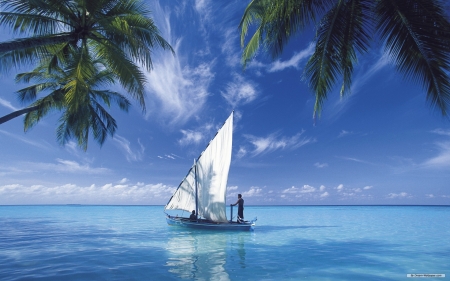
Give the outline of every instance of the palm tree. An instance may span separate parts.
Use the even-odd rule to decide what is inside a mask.
[[[102,104],[110,107],[112,103],[116,103],[121,110],[128,111],[130,104],[129,100],[121,94],[113,91],[98,89],[102,86],[110,86],[117,79],[117,75],[105,68],[101,60],[86,59],[84,68],[89,70],[90,74],[88,78],[75,82],[78,78],[74,73],[79,71],[76,64],[78,60],[77,55],[73,54],[67,64],[66,70],[55,66],[49,72],[48,62],[44,61],[33,71],[16,75],[16,82],[26,82],[35,81],[36,84],[17,91],[20,101],[25,102],[35,101],[30,105],[36,109],[26,113],[24,120],[24,130],[27,131],[35,125],[50,112],[55,111],[62,112],[57,130],[58,141],[63,145],[72,138],[76,139],[79,146],[85,150],[87,149],[89,134],[93,135],[95,140],[102,146],[108,135],[113,136],[117,127],[116,122]],[[39,93],[51,92],[44,97],[37,99]],[[73,93],[78,93],[75,99]]]
[[[357,60],[357,54],[368,53],[371,40],[380,40],[384,45],[384,50],[394,63],[398,71],[408,78],[420,83],[426,91],[428,100],[433,107],[437,107],[444,117],[449,115],[450,97],[450,23],[444,8],[445,1],[435,0],[253,0],[247,7],[240,22],[241,36],[241,46],[244,48],[242,58],[244,68],[255,55],[261,45],[274,59],[282,53],[284,47],[292,36],[304,30],[310,25],[316,26],[315,50],[305,67],[305,75],[316,97],[314,115],[320,113],[324,101],[338,80],[342,79],[340,95],[348,94],[351,85],[353,68]],[[246,44],[246,35],[254,24],[256,30]]]
[[[150,17],[150,12],[141,0],[0,0],[0,24],[11,28],[15,35],[25,35],[25,37],[6,42],[0,43],[0,71],[4,72],[12,67],[26,65],[47,60],[49,69],[59,66],[63,68],[68,64],[68,59],[73,64],[71,54],[77,54],[78,79],[72,80],[74,92],[70,94],[76,99],[77,95],[84,96],[76,92],[83,87],[76,84],[82,83],[82,78],[92,79],[90,71],[84,64],[87,57],[101,60],[105,68],[116,75],[118,81],[129,94],[140,103],[141,107],[145,111],[145,95],[144,91],[145,75],[138,65],[142,65],[146,71],[152,70],[152,50],[157,47],[174,52],[171,46],[160,36],[159,31]],[[27,108],[26,113],[34,108]],[[73,49],[81,49],[74,52]]]

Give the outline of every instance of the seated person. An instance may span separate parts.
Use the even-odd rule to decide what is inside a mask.
[[[197,221],[197,217],[195,213],[195,210],[193,210],[191,214],[189,219],[191,220],[189,221]]]

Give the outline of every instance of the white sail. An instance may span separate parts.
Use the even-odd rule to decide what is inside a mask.
[[[233,116],[233,112],[199,158],[197,164],[198,208],[200,215],[209,220],[220,222],[227,222],[225,200],[227,183],[232,151]]]
[[[229,117],[221,128],[205,149],[178,188],[167,205],[165,209],[179,209],[189,211],[196,210],[195,206],[196,202],[195,197],[197,188],[198,215],[206,219],[217,222],[227,222],[225,200],[228,175],[231,161],[232,147],[233,119],[233,112]]]
[[[172,196],[165,208],[166,209],[184,210],[190,213],[191,211],[196,209],[195,202],[195,163],[191,168],[188,173]]]

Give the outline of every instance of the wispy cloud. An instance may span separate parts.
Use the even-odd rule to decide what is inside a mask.
[[[227,83],[226,90],[221,92],[222,95],[229,104],[234,108],[235,108],[239,105],[247,104],[255,100],[258,94],[255,86],[252,82],[245,80],[242,76],[235,74],[233,80],[234,81]]]
[[[212,63],[205,62],[193,67],[186,65],[182,66],[178,57],[183,54],[178,52],[181,40],[174,46],[178,56],[174,57],[168,54],[154,65],[154,71],[148,75],[149,83],[147,87],[151,96],[157,100],[159,104],[154,104],[152,111],[156,111],[161,113],[168,119],[170,119],[170,124],[182,124],[186,122],[202,108],[208,96],[208,88],[214,76],[211,70]],[[155,101],[151,100],[150,104]]]
[[[171,153],[172,154],[166,154],[162,156],[160,155],[156,156],[160,159],[168,159],[173,160],[181,158],[183,158],[175,154]]]
[[[246,148],[241,146],[240,148],[239,146],[239,149],[236,155],[237,158],[239,159],[243,157],[247,154],[247,152]]]
[[[449,129],[445,130],[447,129],[443,129],[439,128],[440,129],[436,129],[430,132],[441,135],[448,136],[450,137],[450,131]]]
[[[240,46],[239,45],[235,43],[238,42],[239,38],[235,28],[227,28],[223,33],[223,41],[221,48],[222,54],[224,54],[226,58],[226,62],[228,66],[232,67],[236,67],[240,66],[241,61],[240,58],[240,53],[241,55],[240,49],[236,46]]]
[[[438,155],[431,158],[425,161],[421,166],[427,168],[449,168],[450,166],[450,142],[439,142],[436,144],[439,150]]]
[[[208,88],[214,77],[212,70],[215,61],[204,61],[194,60],[195,65],[189,63],[190,60],[184,58],[190,55],[182,46],[183,42],[182,38],[172,40],[168,39],[171,43],[175,51],[176,57],[167,51],[163,52],[155,52],[153,62],[154,70],[147,75],[148,82],[147,87],[149,94],[146,103],[153,109],[148,111],[146,118],[150,117],[150,112],[155,113],[167,120],[170,125],[183,124],[187,122],[191,117],[195,116],[204,105],[209,94]],[[158,21],[158,26],[164,38],[177,38],[172,32],[170,24],[170,13],[163,10],[156,1],[152,8],[155,14],[159,14]],[[197,9],[205,9],[206,2],[200,1],[196,3]],[[164,18],[159,18],[162,14]]]
[[[0,105],[1,105],[12,110],[12,111],[16,111],[19,109],[15,107],[10,103],[10,102],[1,98],[0,99]]]
[[[0,134],[1,133],[7,136],[15,139],[25,143],[39,148],[45,149],[49,149],[51,148],[47,146],[35,141],[32,141],[25,137],[16,135],[3,130],[0,130]]]
[[[27,168],[29,172],[35,172],[50,171],[60,173],[85,174],[93,175],[96,174],[107,174],[111,172],[108,168],[98,168],[92,167],[88,164],[84,164],[69,160],[61,159],[57,158],[56,163],[34,162],[27,162],[23,163]]]
[[[307,48],[296,54],[295,53],[293,57],[286,61],[282,61],[278,60],[273,63],[269,66],[267,70],[269,73],[274,72],[276,72],[284,70],[287,68],[294,68],[298,69],[299,68],[299,64],[305,59],[310,57],[314,51],[315,46],[314,44],[310,44]]]
[[[177,142],[181,145],[186,145],[194,143],[197,144],[203,139],[203,134],[200,132],[193,131],[189,130],[181,130],[181,132],[183,135],[183,137]]]
[[[317,162],[313,165],[318,168],[323,168],[328,167],[328,164],[326,163],[321,163]]]
[[[383,52],[380,52],[380,55],[377,61],[373,64],[371,66],[367,71],[364,71],[362,75],[357,76],[355,80],[353,81],[351,89],[352,93],[358,92],[361,87],[376,74],[385,67],[391,64],[391,63],[387,54]]]
[[[215,129],[215,126],[211,123],[205,123],[205,124],[195,130],[180,130],[181,134],[182,132],[182,137],[178,141],[179,144],[183,146],[194,144],[198,144],[202,141],[204,140],[205,136],[206,136],[212,133],[210,132]]]
[[[360,92],[360,90],[365,84],[371,80],[373,76],[380,72],[382,69],[391,64],[388,56],[384,52],[380,51],[377,60],[373,63],[371,65],[368,70],[363,69],[363,71],[359,72],[363,74],[355,74],[352,82],[351,91],[350,89],[351,95],[347,95],[343,97],[338,98],[329,108],[327,118],[333,120],[337,120],[339,116],[343,114],[348,108],[348,104],[352,101],[353,97]]]
[[[302,132],[290,137],[279,137],[279,134],[275,133],[270,135],[266,137],[258,137],[250,135],[244,135],[248,140],[254,147],[253,151],[251,153],[255,156],[263,153],[267,153],[272,152],[279,149],[295,149],[300,147],[309,143],[315,142],[315,140],[310,138],[300,138],[304,132]]]
[[[360,163],[374,165],[376,164],[367,161],[356,158],[350,157],[336,157],[344,160],[346,160]]]
[[[121,135],[116,134],[113,139],[115,145],[121,149],[125,155],[126,158],[128,162],[137,161],[142,161],[144,155],[145,149],[145,148],[141,143],[139,139],[137,140],[139,147],[140,148],[134,148],[134,150],[131,146],[131,142],[125,138],[120,136]]]
[[[340,138],[351,134],[353,133],[345,130],[343,130],[339,133],[338,138]]]

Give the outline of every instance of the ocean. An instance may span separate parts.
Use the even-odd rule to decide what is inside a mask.
[[[245,219],[259,218],[254,231],[246,232],[192,230],[166,225],[162,206],[70,206],[0,206],[0,281],[30,280],[264,280],[412,280],[406,274],[442,274],[430,280],[450,280],[450,206],[245,206]]]

